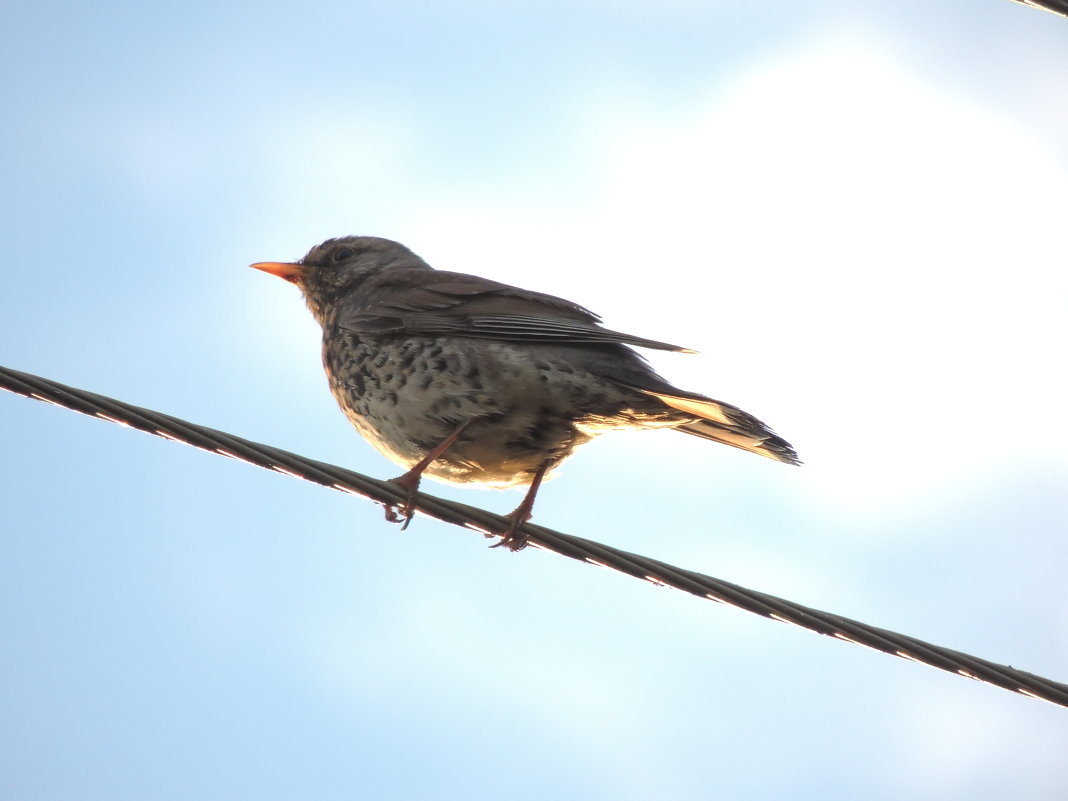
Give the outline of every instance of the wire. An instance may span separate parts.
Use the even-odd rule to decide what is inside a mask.
[[[670,586],[696,596],[731,605],[759,615],[984,682],[1015,692],[1068,707],[1068,685],[848,618],[826,612],[596,542],[528,523],[521,527],[533,546],[588,563],[607,567],[654,584]],[[0,387],[30,397],[316,483],[329,488],[367,497],[390,508],[404,502],[407,493],[392,483],[203,426],[23,372],[0,366]],[[415,509],[439,520],[481,532],[488,537],[498,536],[508,528],[508,519],[478,508],[418,492]]]
[[[1044,10],[1063,17],[1068,17],[1068,0],[1014,0],[1014,2],[1034,8]]]

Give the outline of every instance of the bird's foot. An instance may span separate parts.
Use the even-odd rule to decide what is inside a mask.
[[[388,481],[406,492],[406,500],[400,504],[386,504],[385,509],[385,516],[387,521],[393,523],[401,523],[401,531],[405,530],[414,516],[416,495],[420,485],[422,469],[418,470],[414,469]]]
[[[519,551],[526,547],[530,538],[528,535],[518,531],[518,523],[513,522],[501,536],[501,541],[490,546],[490,548],[506,548],[510,551],[514,552]]]
[[[547,461],[540,466],[534,473],[530,487],[520,505],[508,516],[509,526],[502,535],[502,539],[491,547],[504,547],[514,552],[520,551],[528,545],[529,535],[519,530],[521,526],[531,519],[535,499],[542,480],[551,463]]]
[[[423,472],[453,445],[466,428],[477,418],[469,418],[462,423],[447,437],[406,472],[402,475],[389,481],[407,492],[406,499],[402,506],[386,505],[386,520],[393,523],[402,523],[401,530],[405,530],[413,517],[415,512],[415,500]]]
[[[519,530],[520,526],[532,517],[529,511],[522,511],[522,505],[507,517],[509,525],[501,537],[500,541],[489,547],[496,548],[503,547],[511,551],[518,552],[527,546],[530,536]]]

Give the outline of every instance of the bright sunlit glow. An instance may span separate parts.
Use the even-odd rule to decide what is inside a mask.
[[[651,122],[606,109],[588,133],[606,144],[594,150],[596,190],[561,205],[558,217],[510,206],[457,202],[416,229],[415,241],[447,257],[445,267],[475,271],[571,296],[606,313],[609,325],[694,346],[701,356],[655,356],[680,385],[729,400],[740,396],[797,447],[805,465],[797,479],[839,508],[895,505],[1017,455],[1057,452],[1056,430],[1037,439],[996,424],[1019,398],[1030,417],[1055,416],[1065,394],[1059,372],[1047,369],[1068,334],[1062,304],[1065,276],[1059,266],[1062,196],[1068,177],[1059,159],[1021,129],[910,72],[895,55],[872,46],[833,42],[777,60],[676,118]]]

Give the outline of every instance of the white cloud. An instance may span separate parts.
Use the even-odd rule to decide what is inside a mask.
[[[700,357],[655,356],[655,363],[677,384],[737,403],[772,421],[803,452],[809,489],[838,503],[885,505],[1009,459],[1064,452],[1066,433],[1056,422],[1067,398],[1057,369],[1067,332],[1058,212],[1068,169],[1060,158],[994,110],[961,99],[959,89],[917,76],[875,42],[821,42],[744,75],[689,111],[653,117],[647,104],[592,105],[575,127],[587,162],[569,175],[559,174],[552,194],[500,197],[501,185],[442,186],[440,175],[418,175],[413,166],[424,143],[418,118],[380,108],[359,118],[305,109],[264,139],[281,176],[274,194],[293,203],[279,239],[316,226],[323,237],[353,230],[399,236],[438,267],[473,272],[567,296],[601,311],[611,326],[698,348]]]
[[[487,206],[481,197],[414,227],[452,269],[466,269],[568,295],[607,314],[609,324],[699,348],[703,356],[658,361],[679,384],[773,413],[784,434],[804,442],[812,489],[861,503],[886,503],[1012,456],[1063,451],[1066,436],[1054,421],[1067,398],[1057,365],[1066,330],[1064,274],[1060,267],[1060,198],[1068,170],[1059,158],[994,111],[963,101],[953,87],[931,86],[867,43],[848,43],[797,53],[748,76],[692,115],[650,123],[645,116],[608,113],[588,126],[595,187],[581,186],[557,207]]]

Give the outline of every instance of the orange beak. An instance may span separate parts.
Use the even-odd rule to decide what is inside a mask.
[[[268,262],[257,263],[251,264],[250,267],[263,271],[295,284],[299,283],[305,269],[305,265],[294,263]]]

